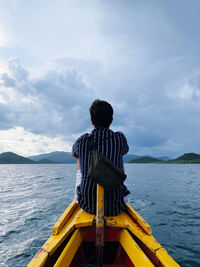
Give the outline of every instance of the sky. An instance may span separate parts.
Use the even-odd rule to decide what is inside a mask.
[[[184,1],[180,0],[166,1],[160,0],[46,0],[0,0],[0,153],[10,151],[24,156],[28,156],[56,151],[70,151],[74,141],[82,134],[92,130],[89,113],[89,108],[94,99],[101,99],[110,102],[114,109],[114,120],[110,128],[114,131],[121,131],[126,135],[131,153],[143,155],[176,157],[189,152],[200,153],[200,33],[199,0]]]

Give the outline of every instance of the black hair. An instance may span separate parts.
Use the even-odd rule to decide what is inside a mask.
[[[97,127],[109,127],[112,122],[113,118],[113,109],[111,105],[107,102],[102,100],[96,99],[92,104],[89,110],[90,110],[91,120],[94,126]]]

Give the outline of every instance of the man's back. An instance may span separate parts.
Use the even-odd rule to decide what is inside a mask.
[[[96,213],[96,182],[90,177],[88,175],[91,153],[89,142],[88,134],[85,134],[78,139],[74,144],[72,152],[79,157],[80,161],[82,176],[82,180],[78,194],[78,202],[81,207],[85,210],[91,213]],[[89,137],[94,139],[93,140],[99,152],[112,161],[118,168],[123,169],[123,155],[127,153],[129,149],[127,143],[125,136],[120,132],[115,132],[111,131],[108,127],[96,127],[92,132]],[[105,190],[105,204],[104,202],[105,215],[114,216],[120,213],[125,209],[124,196],[126,187],[123,184],[115,189],[108,191]]]

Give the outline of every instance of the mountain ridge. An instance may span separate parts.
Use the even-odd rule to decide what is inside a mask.
[[[76,159],[73,157],[72,156],[70,152],[58,151],[53,151],[55,152],[46,153],[37,155],[29,156],[28,158],[37,162],[39,162],[41,160],[49,160],[53,162],[54,163],[76,163]]]
[[[165,163],[172,164],[200,164],[200,154],[192,153],[184,153],[184,154],[174,159],[168,160],[162,160],[158,158],[148,156],[142,157],[137,158],[130,161],[127,163],[156,163],[167,164]]]
[[[149,156],[142,156],[144,157],[140,157],[136,159],[134,159],[128,162],[129,163],[157,163],[162,162],[164,161],[157,158]]]
[[[76,163],[76,159],[72,157],[71,153],[69,152],[60,151],[56,151],[54,152],[53,152],[42,154],[26,157],[21,156],[12,152],[5,152],[0,154],[0,164],[57,164],[62,163],[66,164],[70,163]],[[194,164],[192,163],[200,164],[200,154],[192,153],[184,153],[184,154],[174,159],[166,160],[168,158],[166,157],[138,156],[139,155],[132,154],[128,154],[123,157],[124,163],[165,163],[174,164],[172,163],[179,164],[187,164],[189,163]]]
[[[11,164],[15,163],[16,164],[33,164],[34,162],[34,161],[25,157],[19,155],[12,152],[5,152],[0,154],[0,164]]]

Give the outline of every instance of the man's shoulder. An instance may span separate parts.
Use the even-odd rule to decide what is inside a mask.
[[[82,142],[88,138],[89,134],[87,133],[86,133],[82,135],[74,142]]]
[[[118,131],[117,132],[113,132],[114,134],[118,136],[124,137],[126,136],[122,133],[124,132]]]

